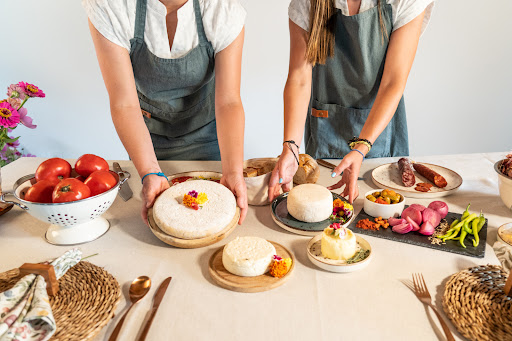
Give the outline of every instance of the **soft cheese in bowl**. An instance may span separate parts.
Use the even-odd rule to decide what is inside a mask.
[[[231,273],[238,276],[249,277],[264,275],[269,269],[276,251],[275,247],[265,239],[257,237],[238,237],[230,242],[224,247],[222,255],[222,262],[225,268]]]
[[[319,222],[328,219],[332,213],[333,209],[333,197],[331,192],[326,188],[320,185],[312,184],[304,184],[295,187],[289,192],[287,200],[287,208],[289,213],[296,219],[301,221],[310,223]]]
[[[352,231],[335,222],[323,231],[321,239],[321,252],[324,257],[335,260],[347,260],[353,257],[357,250],[357,245],[356,238]]]

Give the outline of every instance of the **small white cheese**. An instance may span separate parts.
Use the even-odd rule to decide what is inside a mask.
[[[305,184],[294,187],[288,194],[287,205],[288,211],[295,219],[306,222],[319,222],[328,219],[332,213],[333,209],[333,200],[332,193],[326,188],[320,185],[312,184]]]
[[[246,277],[258,276],[262,275],[268,271],[273,257],[276,253],[274,246],[263,238],[255,237],[238,237],[227,244],[223,250],[222,261],[225,268],[231,273],[235,275]]]

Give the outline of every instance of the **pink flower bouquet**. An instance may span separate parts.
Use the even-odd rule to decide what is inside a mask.
[[[45,98],[45,93],[35,85],[24,82],[19,83],[8,86],[7,94],[8,98],[0,101],[0,167],[1,167],[17,159],[22,156],[35,156],[30,154],[23,154],[18,150],[20,144],[18,140],[20,138],[9,135],[20,123],[31,129],[37,128],[32,122],[32,118],[28,116],[27,110],[24,106],[28,99],[35,97]]]

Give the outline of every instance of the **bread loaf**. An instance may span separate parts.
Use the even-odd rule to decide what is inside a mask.
[[[308,183],[312,184],[316,183],[319,177],[320,173],[319,167],[316,161],[312,157],[307,154],[299,154],[299,166],[297,171],[293,179],[294,183],[299,185]]]

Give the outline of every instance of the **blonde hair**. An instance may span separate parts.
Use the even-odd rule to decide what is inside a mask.
[[[334,56],[334,49],[335,39],[334,35],[335,31],[336,10],[335,5],[335,0],[310,0],[311,4],[310,15],[309,32],[306,50],[306,60],[313,65],[317,63],[321,64],[325,64],[327,58]],[[388,35],[382,14],[382,7],[381,0],[378,0],[378,12],[382,43],[384,43],[384,36],[388,39]]]

